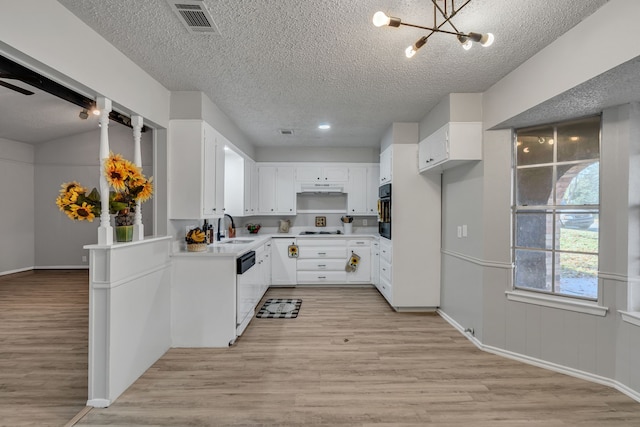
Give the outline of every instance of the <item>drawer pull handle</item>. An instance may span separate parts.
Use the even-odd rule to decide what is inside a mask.
[[[319,264],[318,266],[319,268],[323,268],[327,266],[323,264]]]
[[[326,276],[318,276],[318,279],[326,279]]]
[[[326,252],[318,252],[318,255],[326,255]]]

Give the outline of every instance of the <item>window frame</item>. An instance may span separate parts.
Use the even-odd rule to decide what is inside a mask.
[[[598,247],[596,253],[561,249],[559,245],[557,230],[560,214],[579,211],[590,213],[597,216],[599,222],[601,211],[601,193],[602,189],[601,180],[602,164],[601,160],[602,150],[602,116],[600,114],[564,121],[513,129],[512,136],[512,175],[511,232],[512,282],[511,291],[506,292],[509,299],[525,302],[529,297],[533,303],[539,302],[545,306],[550,301],[562,300],[561,305],[567,303],[581,306],[589,306],[601,300],[601,288],[598,278],[600,259],[600,227],[598,227]],[[598,204],[570,205],[562,205],[557,198],[558,182],[558,167],[585,164],[593,164],[595,161],[598,165]],[[560,263],[560,257],[564,254],[579,254],[595,255],[598,263],[598,272],[596,272],[596,297],[578,295],[574,295],[558,292],[558,282],[556,276],[556,271]],[[558,129],[564,126],[598,118],[598,154],[596,158],[588,158],[577,160],[558,161]],[[551,257],[551,290],[539,289],[532,287],[518,286],[516,279],[517,274],[516,255],[518,251],[532,251],[542,252]],[[518,205],[518,196],[519,170],[523,170],[542,167],[552,167],[552,178],[550,186],[550,198],[551,202],[544,205]],[[554,143],[551,162],[518,165],[518,133],[553,128]],[[517,222],[518,214],[541,213],[552,216],[552,243],[541,248],[521,246],[516,245],[519,240]]]

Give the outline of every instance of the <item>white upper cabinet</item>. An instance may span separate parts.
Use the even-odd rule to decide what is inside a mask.
[[[379,182],[379,171],[380,169],[378,165],[373,164],[366,166],[349,167],[349,180],[347,190],[347,213],[350,215],[368,215],[372,216],[377,215],[377,206]]]
[[[386,149],[380,154],[380,175],[379,184],[381,185],[393,182],[392,181],[392,148],[391,146]]]
[[[482,159],[482,122],[450,122],[445,125],[419,143],[419,154],[418,159],[420,172],[435,168],[442,170],[456,166],[465,162]]]
[[[296,167],[295,174],[295,178],[297,182],[347,182],[349,175],[349,168],[340,166],[311,166],[305,165]]]
[[[264,215],[296,215],[296,198],[294,176],[294,168],[285,166],[258,166],[259,193],[259,214]]]
[[[169,127],[168,150],[168,179],[169,219],[199,219],[220,217],[224,214],[224,145],[226,140],[208,124],[200,120],[172,120]]]

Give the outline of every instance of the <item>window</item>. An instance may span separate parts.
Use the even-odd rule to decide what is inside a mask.
[[[598,292],[599,195],[600,116],[563,123],[516,130],[514,146],[515,159],[513,221],[513,257],[515,261],[514,288],[583,299],[596,300]]]

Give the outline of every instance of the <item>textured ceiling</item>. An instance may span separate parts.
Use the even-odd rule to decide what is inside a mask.
[[[394,121],[420,121],[447,93],[484,91],[516,67],[602,6],[607,0],[473,0],[452,20],[461,32],[493,32],[497,38],[493,46],[464,51],[454,36],[436,33],[412,60],[404,57],[404,49],[426,33],[422,30],[410,28],[373,27],[371,17],[379,9],[406,22],[430,26],[433,21],[433,8],[429,0],[272,0],[203,0],[215,21],[221,35],[203,35],[188,33],[165,0],[58,0],[63,5],[170,90],[202,91],[229,116],[256,146],[339,146],[352,147],[377,146],[385,130]],[[316,128],[320,122],[331,122],[332,130],[323,132]],[[278,129],[293,129],[293,136],[280,136]]]

